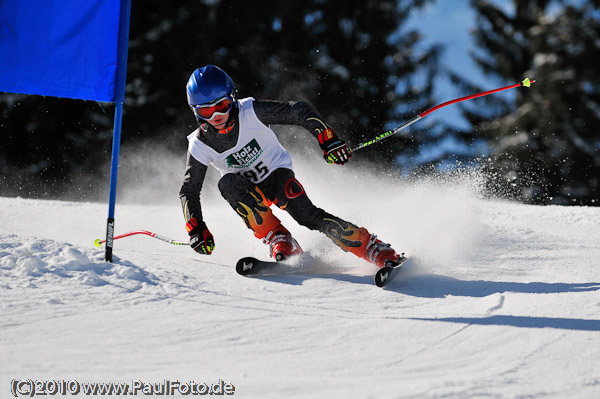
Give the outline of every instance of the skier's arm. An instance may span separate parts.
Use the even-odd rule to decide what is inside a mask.
[[[283,102],[263,100],[254,100],[254,110],[259,120],[266,125],[274,125],[278,124],[285,125],[295,125],[305,127],[316,139],[320,131],[328,127],[322,119],[310,104],[304,101],[294,102]]]
[[[303,101],[295,102],[283,102],[260,100],[254,100],[254,110],[256,115],[261,122],[266,125],[277,124],[302,126],[318,139],[320,146],[324,153],[324,157],[328,163],[345,164],[351,156],[351,152],[345,141],[337,136],[333,131],[323,120],[313,107],[308,103]]]
[[[182,186],[179,194],[183,209],[184,216],[186,223],[191,219],[195,218],[200,221],[203,221],[200,200],[200,194],[205,176],[207,172],[208,167],[198,161],[188,152],[187,154],[186,169]]]
[[[188,152],[186,164],[186,170],[183,183],[180,190],[180,198],[186,223],[186,229],[190,237],[190,246],[197,252],[203,254],[210,254],[214,248],[214,239],[203,220],[200,199],[200,194],[201,190],[207,170],[207,166],[198,161]]]

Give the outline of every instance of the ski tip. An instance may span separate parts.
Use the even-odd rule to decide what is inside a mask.
[[[531,86],[531,84],[535,83],[535,80],[527,78],[525,78],[521,83],[522,86],[529,87]]]
[[[259,262],[256,258],[250,257],[244,257],[239,260],[236,264],[236,270],[238,274],[242,275],[246,275],[252,273],[255,265]]]
[[[97,239],[94,241],[94,245],[97,247],[100,247],[102,243],[103,242],[99,239]]]
[[[387,266],[386,266],[377,271],[377,272],[374,277],[375,284],[379,287],[383,287],[391,275],[393,271],[393,267]]]

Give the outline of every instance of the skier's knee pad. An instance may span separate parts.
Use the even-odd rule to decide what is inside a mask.
[[[261,200],[258,200],[253,203],[250,201],[243,202],[239,200],[235,208],[236,212],[242,217],[248,228],[252,229],[254,232],[256,237],[261,239],[268,235],[271,231],[275,231],[281,224],[279,219],[273,214],[268,204]],[[249,190],[249,194],[254,198],[261,198],[262,191],[256,187],[256,190]]]
[[[271,202],[266,197],[260,188],[239,175],[231,174],[227,174],[220,179],[218,186],[222,195],[243,219],[247,227],[253,230],[257,238],[263,238],[270,232],[277,228],[280,224],[279,219],[273,215],[270,208]]]

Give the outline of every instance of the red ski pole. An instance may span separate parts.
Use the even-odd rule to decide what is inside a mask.
[[[527,78],[519,83],[504,87],[488,91],[482,92],[459,98],[442,103],[422,112],[405,123],[391,130],[381,134],[369,141],[361,143],[351,148],[352,153],[353,152],[380,141],[388,137],[397,133],[435,111],[448,105],[484,96],[501,91],[523,86],[528,87],[536,81]]]
[[[175,245],[190,245],[190,242],[182,242],[173,240],[156,234],[145,230],[136,230],[113,237],[113,240],[127,237],[138,234],[142,234],[147,235],[165,242]],[[94,243],[96,247],[100,247],[100,246],[107,241],[105,240],[96,239]]]

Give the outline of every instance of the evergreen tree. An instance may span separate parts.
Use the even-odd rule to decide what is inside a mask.
[[[488,108],[466,108],[465,113],[480,135],[487,139],[492,152],[490,159],[494,169],[500,172],[506,190],[515,197],[528,202],[566,204],[586,204],[597,205],[600,198],[600,142],[596,129],[600,122],[600,75],[594,61],[600,57],[600,34],[599,1],[575,2],[552,0],[513,0],[511,13],[486,0],[471,0],[477,14],[477,28],[474,33],[479,50],[474,59],[486,74],[506,82],[517,82],[528,76],[538,81],[529,90],[521,89],[513,96],[491,96],[486,98]]]
[[[308,99],[326,116],[328,121],[354,144],[366,141],[410,118],[418,111],[432,104],[432,84],[437,66],[439,49],[435,47],[419,50],[420,33],[413,31],[408,31],[405,26],[411,11],[427,2],[416,0],[361,1],[331,0],[311,2],[310,8],[305,10],[305,43],[304,64],[308,62],[310,77],[314,87],[308,87],[305,93]],[[417,151],[415,140],[398,136],[362,150],[359,159],[372,159],[378,162],[395,160],[400,153],[411,154]],[[417,81],[414,76],[420,71],[424,71],[422,81]],[[415,134],[419,138],[424,136]]]

